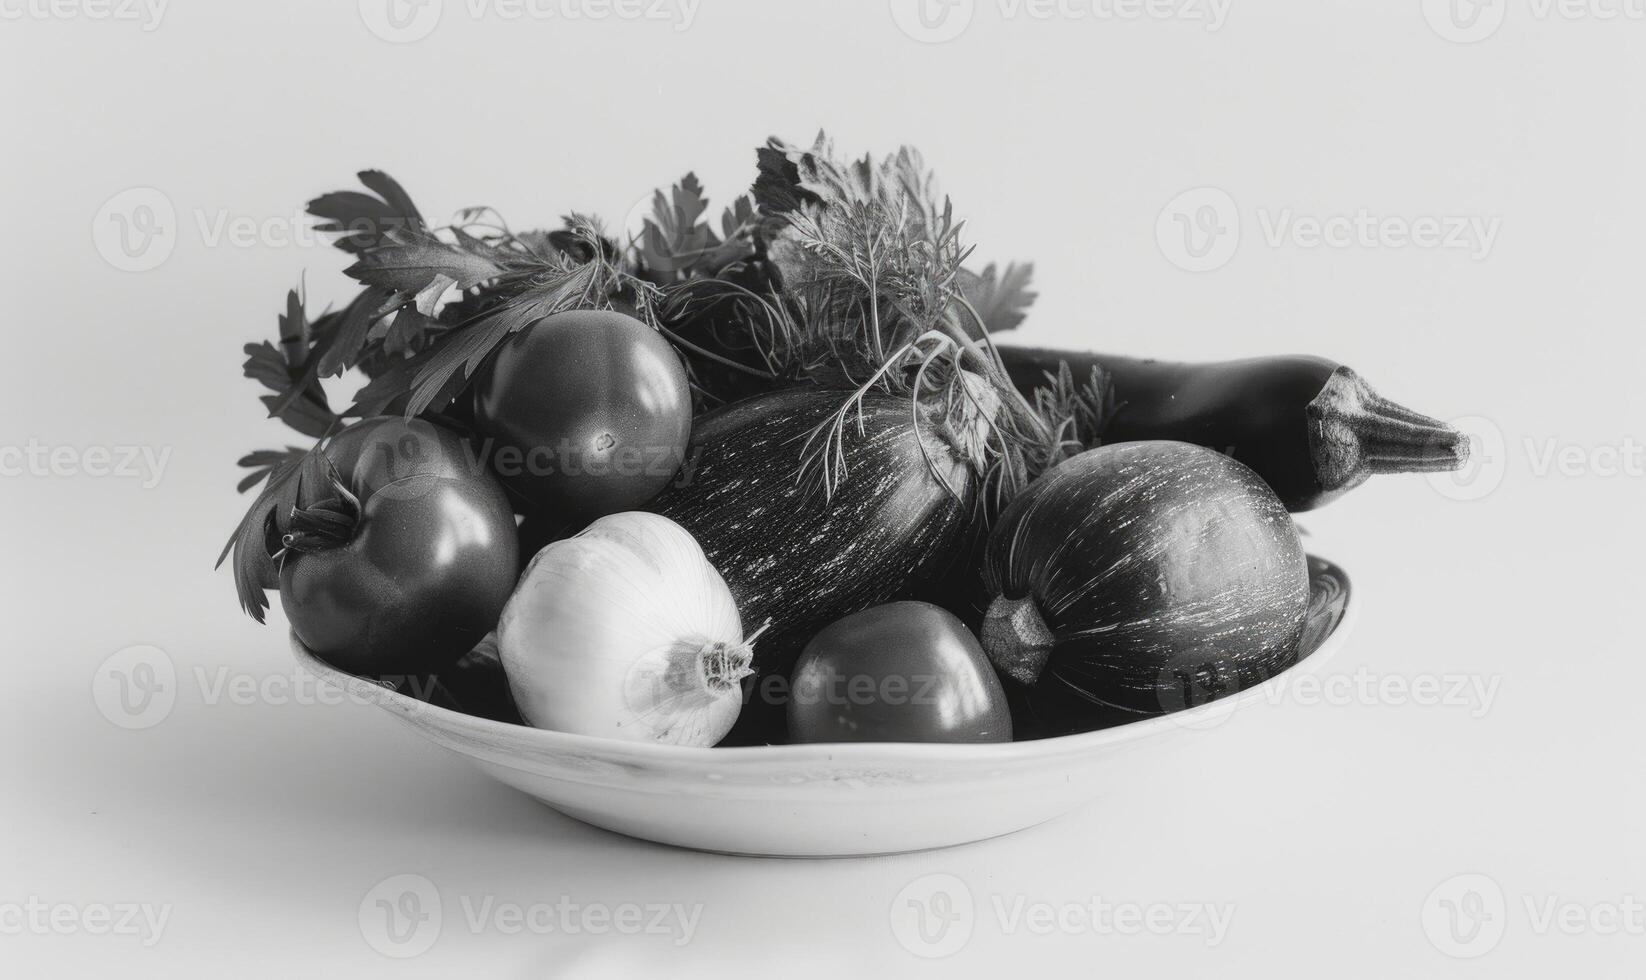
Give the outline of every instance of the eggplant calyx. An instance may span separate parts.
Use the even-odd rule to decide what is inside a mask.
[[[1383,397],[1348,367],[1339,366],[1330,376],[1317,397],[1307,405],[1310,447],[1316,475],[1323,490],[1329,493],[1350,489],[1374,474],[1452,471],[1463,467],[1469,455],[1468,437],[1450,425],[1406,408]]]
[[[980,634],[981,644],[991,661],[1001,673],[1025,686],[1033,686],[1043,671],[1056,640],[1031,597],[1008,599],[1003,595],[995,598],[987,610]]]

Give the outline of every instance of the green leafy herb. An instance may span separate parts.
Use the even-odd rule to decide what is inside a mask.
[[[415,238],[425,230],[423,218],[400,184],[380,171],[366,170],[356,176],[376,197],[356,191],[343,191],[327,194],[309,201],[308,213],[324,220],[317,229],[341,235],[335,244],[346,251],[359,252],[396,241]]]
[[[1038,414],[1050,423],[1050,438],[1040,447],[1041,455],[1037,461],[1037,469],[1041,471],[1052,468],[1071,457],[1099,445],[1104,430],[1113,413],[1114,401],[1111,379],[1106,371],[1095,365],[1084,382],[1077,386],[1069,363],[1062,361],[1056,374],[1046,371],[1047,384],[1034,389],[1034,403]]]
[[[1029,289],[1033,268],[1032,263],[1012,263],[997,272],[996,264],[989,263],[980,274],[963,271],[960,278],[962,294],[971,305],[989,335],[1014,330],[1022,323],[1037,294]]]
[[[284,450],[268,450],[251,453],[240,460],[239,465],[253,471],[238,485],[242,494],[263,482],[263,487],[225,545],[217,560],[219,568],[232,552],[235,585],[242,610],[259,623],[263,623],[268,605],[266,589],[275,586],[273,558],[281,516],[291,514],[298,506],[299,475],[312,458],[320,453],[288,447]]]
[[[278,347],[267,341],[245,345],[244,376],[258,382],[273,393],[260,397],[271,416],[279,418],[297,432],[320,439],[339,424],[339,418],[330,408],[323,392],[317,387],[304,387],[300,382],[306,375],[305,363],[309,352],[311,329],[299,292],[294,289],[288,293],[286,310],[278,319],[280,343]]]
[[[651,279],[668,281],[682,276],[718,274],[727,267],[751,257],[754,252],[752,236],[758,217],[749,198],[740,196],[722,213],[718,231],[707,220],[709,202],[696,175],[689,173],[666,194],[661,190],[654,193],[652,215],[645,219],[639,242],[642,262]]]

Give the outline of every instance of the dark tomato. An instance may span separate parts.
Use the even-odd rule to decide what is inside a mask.
[[[417,674],[449,668],[494,627],[519,572],[515,516],[501,488],[460,435],[421,420],[374,417],[340,432],[324,450],[344,483],[360,502],[360,518],[347,542],[310,553],[287,552],[282,561],[280,588],[282,605],[297,636],[316,653],[341,668],[361,675]]]
[[[631,316],[612,311],[570,311],[550,316],[519,332],[482,367],[472,388],[476,430],[486,439],[485,454],[504,485],[530,505],[587,519],[641,507],[671,481],[683,460],[691,424],[691,394],[685,371],[673,347],[657,332]]]
[[[877,606],[836,621],[814,637],[802,653],[794,672],[788,707],[789,733],[794,742],[1010,742],[1013,728],[1005,693],[976,638],[955,615],[928,603],[907,601]]]

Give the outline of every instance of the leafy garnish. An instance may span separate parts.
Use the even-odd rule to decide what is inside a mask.
[[[980,274],[963,270],[960,277],[961,291],[990,335],[1015,329],[1022,323],[1037,294],[1028,288],[1032,275],[1033,263],[1010,263],[997,272],[997,266],[990,262]]]
[[[289,447],[284,450],[268,450],[251,453],[240,460],[239,465],[254,471],[238,485],[242,494],[263,481],[263,487],[218,556],[217,567],[232,553],[235,585],[241,609],[259,623],[264,622],[268,604],[266,589],[275,586],[272,542],[281,516],[295,511],[298,502],[299,474],[316,452]]]
[[[1102,435],[1115,407],[1111,379],[1105,370],[1095,364],[1084,383],[1077,385],[1067,361],[1060,361],[1058,371],[1045,373],[1047,384],[1034,388],[1034,405],[1039,415],[1051,424],[1050,439],[1041,446],[1042,456],[1036,461],[1040,470],[1050,469],[1071,457],[1101,444]]]
[[[244,376],[258,382],[273,393],[260,397],[271,416],[279,418],[296,431],[314,438],[321,438],[338,425],[339,419],[329,406],[323,392],[317,387],[303,387],[302,380],[307,374],[306,365],[311,337],[311,329],[299,291],[291,290],[288,294],[286,311],[278,318],[280,343],[278,347],[267,341],[245,345]]]
[[[754,255],[753,234],[758,218],[751,199],[740,196],[722,213],[718,230],[708,221],[709,201],[696,174],[689,173],[665,193],[662,189],[654,192],[651,215],[646,218],[638,241],[640,262],[650,280],[666,282],[685,276],[718,274],[730,266]]]
[[[785,298],[802,320],[803,373],[815,380],[853,384],[857,390],[805,444],[801,473],[817,477],[826,495],[844,474],[843,441],[856,406],[872,387],[910,398],[913,424],[930,427],[970,463],[991,506],[1000,505],[1037,474],[1054,426],[1018,393],[987,338],[991,324],[964,290],[965,283],[984,281],[963,272],[970,250],[961,240],[963,227],[916,150],[904,148],[878,162],[868,157],[846,164],[836,162],[828,139],[822,134],[808,151],[773,140],[760,153],[756,197],[764,217],[762,236]],[[985,288],[973,288],[997,323],[1005,323],[1027,300],[1023,271],[999,275],[990,267]]]
[[[354,260],[346,271],[361,289],[343,308],[309,321],[298,291],[289,294],[276,341],[246,344],[245,374],[269,391],[261,397],[270,415],[320,442],[312,449],[263,450],[242,458],[241,493],[262,487],[218,560],[234,554],[236,586],[242,608],[261,623],[278,554],[327,546],[345,536],[358,512],[320,448],[348,417],[440,415],[507,338],[548,316],[572,309],[622,309],[660,331],[685,357],[699,407],[794,382],[856,389],[799,452],[798,473],[820,475],[826,494],[844,474],[843,443],[860,398],[874,388],[909,398],[912,423],[953,446],[996,507],[1042,471],[1098,439],[1109,410],[1107,379],[1096,373],[1078,386],[1066,368],[1027,401],[1012,384],[990,335],[1018,327],[1035,297],[1028,263],[970,269],[962,224],[918,153],[907,146],[886,157],[838,161],[825,134],[804,149],[773,139],[757,151],[758,176],[750,195],[738,197],[715,218],[705,189],[693,172],[651,198],[651,212],[633,241],[615,242],[593,217],[572,213],[557,228],[516,232],[490,207],[465,208],[447,226],[431,227],[402,185],[378,170],[358,174],[363,188],[317,196],[307,208]],[[333,412],[319,382],[352,369],[367,376],[350,409]]]
[[[317,230],[340,234],[335,244],[343,250],[357,253],[392,242],[414,237],[425,229],[422,216],[400,184],[380,171],[366,170],[356,176],[376,197],[356,191],[333,192],[311,200],[306,208],[310,214],[324,220]]]

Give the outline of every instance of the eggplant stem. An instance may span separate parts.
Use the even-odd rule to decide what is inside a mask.
[[[1317,477],[1324,491],[1335,492],[1352,488],[1374,474],[1451,471],[1462,467],[1470,454],[1467,437],[1450,425],[1411,410],[1380,396],[1350,368],[1340,366],[1333,372],[1317,397],[1307,406],[1310,448]]]
[[[988,609],[980,633],[981,644],[998,671],[1025,686],[1033,686],[1045,668],[1056,639],[1030,596],[1011,600],[1003,595],[995,598]]]

